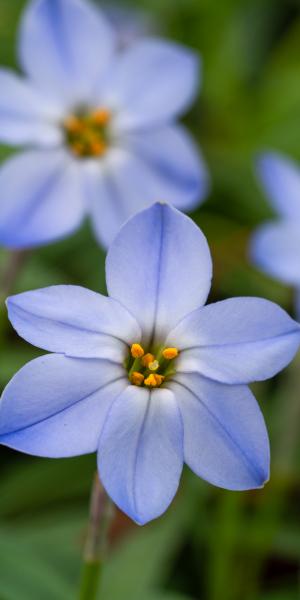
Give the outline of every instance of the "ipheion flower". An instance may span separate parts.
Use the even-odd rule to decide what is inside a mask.
[[[205,199],[208,189],[208,173],[200,155],[184,128],[176,124],[176,118],[187,109],[195,97],[199,78],[199,60],[193,52],[176,44],[153,38],[138,40],[122,51],[118,49],[118,38],[103,15],[86,0],[31,0],[21,21],[19,40],[19,57],[25,78],[4,69],[0,69],[0,141],[22,148],[21,152],[8,160],[0,170],[1,201],[0,206],[0,244],[14,248],[33,247],[66,236],[78,228],[86,216],[90,216],[97,240],[105,246],[109,245],[121,226],[131,215],[158,200],[168,201],[181,210],[191,210]]]
[[[269,476],[269,441],[264,421],[257,403],[247,384],[273,376],[292,359],[300,344],[300,326],[277,305],[259,298],[234,298],[203,307],[210,289],[212,269],[210,252],[204,235],[188,217],[166,204],[156,204],[135,216],[124,225],[109,249],[106,265],[108,298],[76,286],[57,286],[17,295],[8,299],[9,318],[17,331],[24,339],[52,353],[33,360],[19,371],[4,390],[0,404],[0,443],[34,455],[53,457],[71,456],[97,451],[99,476],[108,493],[119,507],[138,523],[143,524],[163,514],[176,493],[184,461],[198,475],[216,485],[234,490],[243,490],[262,486]]]

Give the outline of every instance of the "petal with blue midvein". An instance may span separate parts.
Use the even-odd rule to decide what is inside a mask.
[[[243,490],[262,487],[269,477],[269,469],[270,455],[268,435],[263,417],[259,407],[251,391],[245,386],[234,386],[221,384],[194,374],[176,375],[176,381],[168,385],[176,397],[182,415],[184,430],[184,460],[197,475],[215,485],[232,490]]]
[[[245,297],[229,299],[209,305],[188,315],[170,334],[166,343],[171,346],[175,345],[181,351],[175,367],[181,372],[197,372],[218,381],[231,384],[248,383],[254,381],[267,379],[281,370],[292,360],[300,345],[300,326],[282,309],[274,303],[260,298]]]
[[[205,302],[210,288],[212,269],[210,253],[205,237],[193,221],[175,209],[165,204],[156,204],[135,216],[124,225],[112,244],[108,253],[106,265],[108,293],[121,302],[137,319],[142,327],[144,343],[162,343],[170,330],[185,315]]]
[[[115,39],[110,27],[103,16],[88,2],[81,0],[33,0],[29,3],[21,23],[19,52],[21,62],[26,72],[35,83],[52,97],[57,98],[68,104],[92,100],[94,87],[105,74],[110,65],[115,48]]]
[[[177,490],[183,465],[183,433],[181,417],[173,393],[165,389],[151,391],[130,385],[114,402],[108,414],[100,439],[98,458],[99,475],[107,492],[121,509],[139,524],[143,524],[159,516],[167,509]]]
[[[34,291],[26,292],[10,297],[7,302],[9,318],[19,335],[31,343],[46,350],[57,352],[61,352],[74,357],[97,358],[104,358],[122,363],[128,352],[128,346],[141,339],[141,330],[135,319],[129,314],[127,310],[116,301],[79,286],[65,285],[60,285]]]
[[[14,248],[31,247],[49,242],[69,234],[79,226],[85,214],[85,203],[81,183],[81,174],[75,161],[62,150],[28,150],[6,161],[0,170],[0,187],[1,191],[0,214],[0,244]]]
[[[71,358],[55,354],[50,354],[31,361],[16,374],[3,392],[0,403],[0,443],[27,453],[40,456],[54,457],[73,456],[96,451],[105,418],[113,400],[128,384],[123,368],[108,361]]]

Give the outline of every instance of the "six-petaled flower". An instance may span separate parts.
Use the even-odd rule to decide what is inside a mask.
[[[234,490],[244,490],[263,486],[269,476],[269,442],[264,420],[257,403],[247,384],[271,377],[291,361],[300,344],[300,326],[274,303],[254,297],[230,299],[204,306],[210,289],[212,270],[210,252],[204,235],[189,218],[168,205],[156,204],[135,216],[123,226],[110,248],[106,263],[108,298],[76,286],[57,286],[13,296],[8,301],[9,317],[17,332],[30,343],[52,352],[29,363],[18,372],[4,391],[0,406],[0,442],[8,446],[37,456],[65,457],[98,451],[99,474],[105,488],[117,505],[138,523],[143,524],[163,513],[176,493],[184,461],[199,476],[218,486]]]
[[[129,216],[157,201],[171,202],[181,210],[190,210],[205,198],[208,186],[208,174],[200,155],[184,128],[176,125],[175,120],[191,103],[195,96],[198,81],[199,61],[194,53],[178,45],[153,38],[138,41],[122,52],[117,49],[118,41],[106,20],[96,9],[82,0],[32,0],[25,12],[20,28],[19,57],[26,79],[3,68],[0,72],[0,141],[23,147],[22,152],[9,159],[0,170],[1,201],[0,206],[0,243],[5,246],[19,248],[44,244],[69,234],[79,226],[86,215],[90,215],[97,238],[104,246],[108,245]]]

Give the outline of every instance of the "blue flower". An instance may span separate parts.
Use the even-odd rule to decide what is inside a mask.
[[[264,420],[257,403],[247,384],[273,376],[291,361],[300,344],[300,326],[277,305],[267,300],[252,297],[230,299],[203,307],[210,289],[212,270],[210,253],[205,237],[189,218],[168,205],[156,204],[135,216],[125,224],[110,247],[106,265],[108,298],[76,286],[57,286],[13,296],[8,301],[9,318],[19,334],[29,342],[53,353],[33,360],[18,372],[5,389],[0,404],[0,442],[8,446],[30,454],[49,457],[65,457],[98,451],[99,475],[108,493],[119,507],[137,522],[143,524],[163,513],[176,493],[184,461],[199,476],[215,485],[233,490],[244,490],[263,486],[269,476],[269,442]]]
[[[124,221],[136,212],[158,201],[170,202],[181,210],[190,210],[203,200],[208,190],[208,175],[202,159],[185,129],[174,122],[193,101],[198,83],[199,61],[194,53],[178,45],[153,38],[138,41],[122,52],[118,51],[118,39],[103,16],[84,0],[31,0],[20,24],[19,55],[26,79],[3,68],[0,72],[0,141],[24,148],[0,169],[0,243],[8,247],[28,247],[44,244],[69,234],[79,226],[86,215],[90,214],[97,239],[105,246],[109,245]]]
[[[267,273],[285,283],[300,289],[300,168],[292,161],[276,153],[268,153],[262,155],[258,163],[258,173],[267,194],[279,218],[275,220],[260,226],[254,235],[251,244],[251,256],[255,264]],[[300,307],[300,300],[295,303]]]

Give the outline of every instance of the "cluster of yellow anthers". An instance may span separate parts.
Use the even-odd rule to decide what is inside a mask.
[[[152,353],[146,353],[141,345],[135,342],[131,347],[131,356],[134,360],[129,372],[129,378],[132,384],[137,386],[158,387],[162,384],[169,372],[170,362],[178,356],[179,352],[177,348],[166,348],[160,352],[156,358]],[[162,371],[159,373],[156,371]]]
[[[110,120],[111,116],[110,112],[104,108],[100,108],[90,113],[74,114],[69,116],[64,122],[63,126],[65,133],[67,145],[76,156],[83,157],[99,157],[104,155],[108,146],[107,132],[106,128]]]

